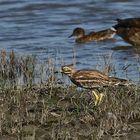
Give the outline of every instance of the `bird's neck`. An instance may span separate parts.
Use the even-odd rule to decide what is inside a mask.
[[[85,34],[81,34],[77,36],[77,39],[81,38],[85,36]]]
[[[73,78],[73,76],[77,70],[74,69],[70,72],[72,73],[66,74],[70,77],[68,78]]]

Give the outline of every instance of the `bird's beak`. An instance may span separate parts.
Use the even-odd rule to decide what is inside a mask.
[[[70,38],[74,35],[72,33],[68,38]]]
[[[54,73],[63,73],[63,71],[61,70],[57,70],[59,71],[55,71]]]

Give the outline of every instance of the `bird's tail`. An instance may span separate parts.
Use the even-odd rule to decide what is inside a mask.
[[[117,22],[121,22],[123,20],[118,18],[116,20]]]
[[[132,85],[131,81],[124,79],[114,77],[110,77],[110,81],[111,80],[113,85],[118,86],[127,86]]]

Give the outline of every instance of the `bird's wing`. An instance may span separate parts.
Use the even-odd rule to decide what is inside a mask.
[[[100,72],[96,70],[80,70],[78,71],[73,75],[73,79],[80,85],[85,88],[92,88],[104,86],[107,86],[109,81],[108,78],[109,77]]]
[[[104,74],[96,70],[80,70],[76,72],[73,76],[73,78],[81,87],[88,88],[102,87],[111,86],[124,85],[128,84],[128,81],[127,80],[114,77],[111,77]]]
[[[75,78],[82,79],[99,79],[97,78],[102,79],[106,79],[107,81],[108,77],[108,76],[104,74],[97,70],[88,70],[84,69],[86,70],[79,70],[74,74]]]
[[[119,86],[117,85],[121,86],[130,85],[130,82],[128,80],[114,77],[109,77],[109,82],[110,80],[109,84],[112,86]]]

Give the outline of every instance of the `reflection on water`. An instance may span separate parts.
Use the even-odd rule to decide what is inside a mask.
[[[139,0],[101,0],[102,1],[94,0],[81,0],[69,1],[65,2],[65,0],[46,0],[48,1],[42,0],[29,0],[31,1],[23,0],[19,1],[15,0],[10,1],[8,0],[0,0],[0,18],[1,20],[0,25],[1,29],[0,34],[0,49],[4,48],[9,51],[12,49],[21,55],[26,54],[32,54],[37,55],[40,60],[46,60],[48,56],[56,59],[56,65],[59,67],[63,60],[65,64],[66,63],[71,63],[75,60],[77,64],[77,68],[95,68],[102,69],[104,62],[104,57],[109,58],[112,53],[111,59],[115,66],[117,72],[117,76],[126,78],[126,74],[123,70],[123,67],[132,64],[127,70],[127,78],[135,81],[139,81],[139,73],[138,68],[140,64],[140,51],[136,51],[133,47],[129,46],[120,38],[116,36],[116,41],[99,42],[99,43],[94,42],[83,44],[76,44],[73,39],[68,38],[74,28],[79,26],[85,28],[87,32],[95,30],[96,31],[110,27],[116,23],[115,19],[118,18],[136,17],[139,12],[139,7],[140,5]],[[75,59],[73,60],[74,55]]]

